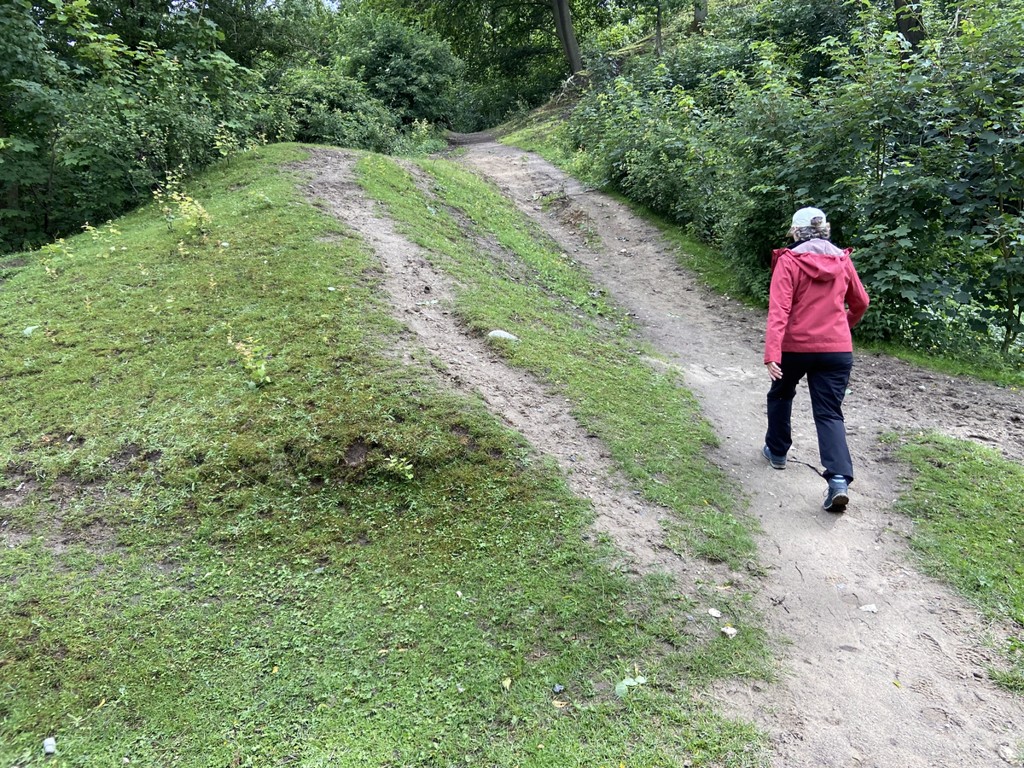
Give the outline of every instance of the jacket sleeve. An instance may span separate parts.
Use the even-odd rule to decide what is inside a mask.
[[[847,306],[847,320],[851,329],[858,324],[866,312],[870,303],[869,298],[861,282],[852,261],[848,257],[847,262],[850,279],[845,298]]]
[[[769,299],[769,308],[766,332],[764,355],[764,363],[775,362],[780,364],[782,356],[782,344],[791,311],[794,286],[792,266],[792,260],[785,257],[788,249],[783,249],[772,254],[775,267],[772,275]]]

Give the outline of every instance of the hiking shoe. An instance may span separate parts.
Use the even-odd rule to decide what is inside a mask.
[[[826,511],[837,513],[843,513],[849,501],[848,488],[848,484],[844,476],[837,475],[828,480],[828,489],[822,507]]]
[[[787,460],[786,456],[778,457],[770,453],[769,449],[766,444],[762,450],[762,454],[764,457],[773,468],[777,470],[784,470],[786,467]]]

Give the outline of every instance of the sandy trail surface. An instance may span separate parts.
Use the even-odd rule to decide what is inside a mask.
[[[768,380],[761,364],[764,315],[707,291],[683,269],[659,233],[619,203],[571,179],[542,159],[477,135],[464,142],[458,160],[491,181],[594,276],[618,304],[634,315],[643,334],[664,360],[680,368],[722,441],[711,457],[736,480],[762,525],[761,556],[768,571],[757,597],[771,633],[779,641],[780,683],[752,688],[740,683],[719,685],[713,693],[725,710],[756,722],[772,736],[773,764],[784,768],[823,767],[926,768],[1019,765],[1024,734],[1024,699],[999,690],[988,680],[985,669],[1000,662],[990,646],[1003,635],[946,586],[917,572],[905,542],[910,523],[890,509],[901,485],[897,467],[877,437],[892,429],[925,428],[986,442],[1018,462],[1024,459],[1024,394],[928,372],[886,357],[857,356],[846,413],[857,476],[847,514],[833,515],[819,508],[825,485],[810,465],[817,465],[816,441],[805,388],[798,395],[794,416],[794,446],[786,472],[773,471],[760,456]],[[635,570],[668,570],[683,584],[707,576],[708,566],[683,560],[664,547],[660,521],[666,512],[632,495],[601,445],[567,415],[570,407],[528,375],[507,366],[483,341],[465,332],[449,309],[453,287],[354,185],[348,154],[318,151],[304,167],[312,176],[307,192],[373,246],[385,269],[385,287],[416,344],[444,362],[451,385],[480,395],[492,410],[563,467],[575,492],[594,500],[596,532],[610,535]]]

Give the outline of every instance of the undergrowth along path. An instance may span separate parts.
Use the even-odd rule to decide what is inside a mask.
[[[656,229],[610,198],[581,185],[539,157],[489,141],[467,142],[460,161],[494,182],[606,288],[618,304],[633,313],[644,333],[670,364],[680,367],[723,442],[715,457],[751,499],[751,509],[763,526],[762,556],[770,570],[759,602],[774,635],[790,645],[780,648],[785,670],[782,683],[757,690],[736,684],[719,688],[718,697],[772,733],[776,765],[791,768],[830,766],[920,767],[1000,765],[1012,760],[1024,730],[1024,701],[992,685],[984,670],[1000,663],[990,641],[1001,632],[945,585],[914,570],[905,542],[909,523],[891,510],[901,485],[897,467],[879,436],[891,429],[931,429],[996,445],[1009,458],[1024,459],[1024,423],[1006,417],[1024,410],[1022,394],[929,372],[883,356],[857,357],[846,411],[858,476],[850,509],[841,517],[820,510],[824,484],[809,465],[817,464],[816,445],[806,392],[798,394],[790,468],[784,473],[772,470],[759,456],[767,382],[761,363],[763,316],[731,300],[710,295],[682,267]]]

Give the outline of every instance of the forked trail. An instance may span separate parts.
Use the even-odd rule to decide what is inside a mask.
[[[857,357],[846,412],[858,475],[848,513],[838,517],[819,509],[824,483],[802,462],[817,463],[815,436],[805,393],[798,395],[791,466],[784,473],[770,469],[760,456],[767,380],[761,363],[764,317],[707,291],[681,267],[657,231],[610,198],[586,188],[541,159],[478,135],[466,142],[459,161],[489,179],[594,276],[635,320],[659,355],[681,368],[723,443],[712,458],[737,480],[762,525],[761,556],[769,571],[758,596],[783,664],[780,682],[753,690],[739,684],[721,686],[714,692],[726,710],[756,722],[772,736],[776,767],[981,768],[1011,764],[1024,736],[1024,701],[994,687],[984,673],[991,657],[987,641],[999,629],[985,625],[974,610],[947,587],[914,571],[905,543],[906,520],[890,512],[899,484],[896,468],[877,439],[881,431],[910,427],[935,428],[958,436],[989,440],[1016,460],[1024,460],[1024,424],[1005,415],[1024,412],[1024,396],[982,384],[948,379],[887,358]],[[598,445],[567,416],[569,408],[526,375],[509,368],[481,341],[468,336],[446,309],[449,285],[417,248],[401,237],[352,183],[350,156],[318,151],[305,167],[314,174],[308,191],[374,247],[386,268],[385,283],[396,311],[421,345],[444,362],[453,386],[481,394],[492,409],[565,468],[573,490],[594,500],[597,527],[618,542],[624,557],[640,570],[665,569],[683,582],[699,576],[702,567],[673,556],[661,544],[660,511],[628,493]],[[431,302],[423,301],[424,285],[430,285]]]

